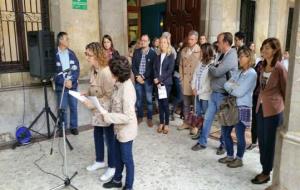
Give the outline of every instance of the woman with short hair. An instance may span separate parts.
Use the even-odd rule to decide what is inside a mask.
[[[114,123],[114,128],[116,140],[115,146],[116,156],[116,171],[114,176],[111,181],[108,182],[103,185],[104,188],[118,188],[122,187],[122,173],[125,165],[126,171],[126,176],[125,185],[122,190],[132,190],[133,186],[134,178],[134,164],[132,152],[133,141],[137,135],[137,127],[138,127],[136,115],[135,110],[136,94],[135,89],[130,79],[131,69],[130,65],[128,61],[125,57],[121,56],[119,58],[113,59],[109,61],[109,67],[113,77],[116,81],[111,101],[111,106],[109,112],[103,113],[103,117],[105,122]]]
[[[226,148],[227,156],[218,160],[221,163],[226,164],[230,168],[235,168],[243,166],[243,161],[242,161],[246,146],[245,135],[245,129],[251,127],[252,101],[252,96],[256,83],[257,76],[256,72],[252,67],[254,64],[254,56],[252,51],[248,47],[244,46],[239,49],[238,54],[240,66],[239,70],[233,73],[232,77],[224,85],[225,90],[232,96],[236,97],[236,103],[238,110],[238,123],[233,126],[222,126],[222,132]],[[237,136],[237,152],[234,158],[234,146],[231,134],[233,128],[235,128],[236,138]]]

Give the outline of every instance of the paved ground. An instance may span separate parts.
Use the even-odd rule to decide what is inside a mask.
[[[134,155],[136,170],[134,189],[139,190],[222,190],[261,190],[267,187],[268,185],[257,186],[250,183],[250,179],[260,171],[259,156],[258,149],[246,152],[244,159],[244,167],[236,169],[230,169],[216,161],[220,157],[215,154],[215,148],[218,144],[217,141],[210,139],[208,148],[203,151],[194,152],[189,149],[196,142],[188,138],[188,131],[178,132],[175,127],[181,123],[179,119],[171,123],[172,127],[168,135],[157,134],[155,129],[147,128],[145,122],[140,125],[138,137],[134,143]],[[2,150],[0,153],[0,190],[39,190],[50,189],[62,183],[59,179],[43,173],[34,165],[34,161],[41,158],[37,163],[45,170],[62,176],[62,159],[57,145],[63,143],[57,139],[54,148],[54,153],[51,157],[49,153],[51,141],[46,141],[18,148],[15,150]],[[92,163],[94,158],[94,150],[92,130],[81,132],[79,136],[68,136],[75,149],[68,153],[70,174],[78,170],[78,174],[72,183],[79,189],[84,190],[97,190],[102,189],[102,183],[98,180],[103,171],[87,172],[85,168],[88,164]]]

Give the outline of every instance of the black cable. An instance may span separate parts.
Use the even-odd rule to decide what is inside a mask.
[[[40,143],[38,141],[38,143],[40,147],[40,152],[43,152],[43,155],[41,157],[34,161],[34,164],[39,170],[48,175],[50,175],[59,179],[63,181],[64,181],[64,179],[57,175],[50,172],[48,172],[43,169],[39,166],[38,162],[44,158],[42,157],[45,157],[46,156],[44,151],[42,151],[42,147]]]

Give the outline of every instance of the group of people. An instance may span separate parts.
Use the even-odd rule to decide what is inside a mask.
[[[287,78],[287,70],[282,60],[282,52],[279,40],[275,38],[269,38],[262,42],[260,59],[255,59],[255,51],[253,42],[248,46],[244,45],[245,35],[241,32],[237,32],[234,37],[231,33],[227,32],[220,33],[213,45],[207,42],[205,35],[199,36],[197,31],[192,30],[188,34],[186,41],[180,44],[177,50],[171,45],[171,36],[170,32],[164,32],[160,38],[154,39],[151,48],[149,35],[145,34],[140,37],[138,46],[130,56],[129,60],[125,57],[119,55],[118,51],[114,48],[112,38],[108,35],[104,35],[101,42],[93,42],[87,45],[85,53],[87,62],[91,65],[89,89],[81,94],[91,96],[96,96],[103,107],[106,111],[100,113],[88,99],[82,103],[92,112],[92,125],[94,126],[95,162],[86,168],[89,172],[106,167],[104,160],[104,145],[107,144],[108,168],[100,178],[104,188],[122,188],[122,171],[126,166],[126,179],[124,189],[132,189],[134,178],[134,164],[132,152],[133,141],[137,134],[138,125],[143,121],[145,106],[147,111],[147,124],[151,129],[154,125],[152,120],[153,112],[153,103],[157,102],[159,117],[159,123],[156,129],[158,133],[168,134],[170,130],[169,123],[169,118],[174,119],[174,114],[178,107],[184,124],[178,126],[178,130],[189,129],[193,139],[197,139],[197,143],[192,148],[193,152],[206,149],[209,135],[214,119],[225,99],[234,96],[238,111],[238,123],[232,126],[221,126],[220,144],[217,150],[217,155],[228,154],[217,161],[231,168],[243,167],[243,156],[246,149],[245,132],[247,128],[251,128],[252,142],[247,149],[255,148],[258,138],[262,171],[250,181],[255,184],[261,184],[269,181],[273,165],[276,133],[277,127],[281,125],[284,106],[285,90]],[[68,34],[61,31],[57,36],[58,47],[56,57],[57,73],[71,68],[68,76],[57,76],[55,80],[57,97],[60,99],[63,86],[67,90],[77,90],[79,71],[79,63],[73,51],[68,48]],[[77,135],[77,101],[67,93],[64,93],[62,108],[70,107],[70,130],[72,134]],[[191,112],[203,120],[200,126],[192,126],[188,119]],[[237,139],[237,153],[234,155],[234,146],[231,134],[234,128]],[[66,121],[66,113],[63,121]]]
[[[92,165],[87,166],[87,171],[94,171],[101,168],[106,168],[104,160],[105,143],[107,146],[108,166],[105,172],[99,179],[104,182],[103,187],[105,188],[122,187],[122,174],[125,165],[126,171],[126,181],[123,190],[131,190],[133,186],[134,176],[134,164],[132,152],[133,141],[137,134],[137,122],[135,110],[136,96],[135,90],[131,78],[131,65],[126,57],[119,55],[118,51],[114,49],[112,38],[108,35],[104,35],[101,42],[93,42],[86,45],[85,50],[86,59],[90,66],[90,80],[88,89],[79,93],[88,96],[96,96],[103,109],[102,113],[98,111],[93,103],[89,99],[82,102],[92,112],[92,119],[91,123],[94,127],[95,161]],[[73,51],[69,49],[68,36],[66,32],[60,32],[57,36],[57,42],[58,46],[56,56],[57,73],[70,69],[66,75],[58,75],[55,77],[56,91],[59,103],[62,95],[62,88],[66,87],[61,106],[64,109],[70,108],[70,132],[75,135],[78,135],[77,122],[77,100],[68,93],[69,89],[77,91],[79,70],[79,63]],[[65,111],[64,116],[61,120],[67,125],[67,116]],[[59,134],[61,137],[61,129]]]

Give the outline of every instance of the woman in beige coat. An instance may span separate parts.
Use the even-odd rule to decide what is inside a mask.
[[[120,58],[113,59],[109,61],[109,66],[112,73],[113,77],[117,81],[115,85],[111,101],[111,109],[104,113],[103,114],[104,121],[108,123],[114,123],[114,127],[116,138],[115,146],[116,156],[116,171],[114,176],[112,180],[108,182],[103,185],[104,188],[118,188],[122,187],[122,173],[125,165],[126,169],[126,176],[125,185],[122,189],[130,190],[133,188],[134,174],[134,164],[132,152],[133,141],[137,134],[137,120],[136,116],[135,109],[136,96],[135,89],[130,78],[131,70],[130,65],[128,61],[125,57],[118,57]]]
[[[85,51],[86,58],[89,64],[91,64],[90,85],[86,94],[86,95],[91,96],[96,96],[102,106],[106,109],[110,109],[111,98],[115,82],[112,78],[110,70],[108,66],[108,60],[107,55],[103,49],[101,48],[101,44],[97,42],[92,42],[86,46],[86,53]],[[92,124],[94,127],[94,139],[95,145],[96,161],[91,165],[87,167],[87,171],[93,171],[105,167],[104,156],[104,134],[106,142],[108,158],[108,168],[104,174],[100,178],[101,181],[109,181],[113,176],[115,172],[115,155],[114,148],[115,140],[114,136],[113,125],[109,122],[105,122],[102,115],[97,111],[90,101],[84,102],[85,106],[92,110]]]

